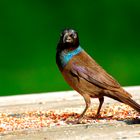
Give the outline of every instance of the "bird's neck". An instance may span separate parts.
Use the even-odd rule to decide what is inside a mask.
[[[73,50],[63,50],[63,51],[58,53],[57,55],[57,59],[56,57],[57,61],[56,59],[58,65],[60,69],[63,69],[70,60],[76,55],[80,53],[83,49],[79,46],[75,49]]]

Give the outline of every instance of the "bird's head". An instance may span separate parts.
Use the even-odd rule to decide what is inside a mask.
[[[72,50],[78,47],[79,45],[79,41],[78,34],[75,30],[71,29],[65,29],[60,35],[60,40],[57,47],[57,50],[66,50],[64,49]]]

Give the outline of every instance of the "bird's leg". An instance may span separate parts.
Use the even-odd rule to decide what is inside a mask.
[[[100,114],[100,111],[104,101],[104,97],[100,97],[102,98],[99,98],[99,105],[96,116],[97,118]]]
[[[83,119],[84,115],[89,107],[91,103],[90,98],[91,97],[87,94],[83,94],[82,97],[83,95],[86,105],[86,106],[84,110],[80,116],[78,120],[78,123],[81,123],[82,119]]]

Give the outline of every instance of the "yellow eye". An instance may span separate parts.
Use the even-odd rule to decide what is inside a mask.
[[[77,35],[75,34],[73,34],[73,38],[77,38]]]

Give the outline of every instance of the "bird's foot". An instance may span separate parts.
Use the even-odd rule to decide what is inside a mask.
[[[84,118],[79,118],[81,119],[71,120],[67,120],[66,123],[69,124],[74,124],[72,125],[77,124],[84,124],[85,123],[83,119]]]
[[[89,119],[94,119],[92,120],[100,119],[103,117],[99,114],[94,115],[96,116],[90,116]]]
[[[77,120],[77,124],[86,124],[86,122],[83,118],[82,120]]]
[[[68,123],[75,124],[85,124],[86,122],[85,123],[84,118],[85,117],[81,116],[75,120],[71,122]]]
[[[100,119],[101,117],[101,115],[100,114],[96,114],[95,117],[95,119]]]

